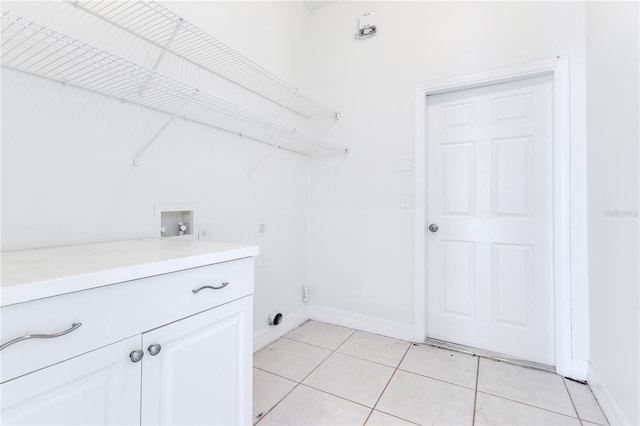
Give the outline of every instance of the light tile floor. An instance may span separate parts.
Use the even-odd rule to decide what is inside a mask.
[[[421,345],[315,321],[310,321],[254,354],[254,423],[261,425],[410,425],[609,425],[589,387],[554,374],[426,345]]]

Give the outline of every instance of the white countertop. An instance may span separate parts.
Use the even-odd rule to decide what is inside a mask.
[[[147,239],[3,252],[1,256],[0,307],[33,300],[176,271],[258,255],[258,247],[226,243],[175,238],[153,238]]]

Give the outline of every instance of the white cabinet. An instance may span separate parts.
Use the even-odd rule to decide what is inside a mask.
[[[180,424],[235,425],[250,424],[252,386],[251,375],[251,340],[248,331],[251,327],[251,298],[245,298],[143,334],[143,347],[145,351],[142,374],[142,424],[151,425]]]
[[[5,383],[0,386],[2,401],[2,416],[0,420],[2,424],[61,425],[125,424],[135,424],[139,422],[140,414],[139,404],[141,364],[130,362],[129,353],[140,346],[140,335],[107,346]]]
[[[109,285],[0,307],[0,315],[3,347],[0,352],[1,400],[0,423],[5,424],[103,424],[211,424],[238,425],[251,423],[252,374],[252,324],[253,260],[250,256]],[[19,339],[32,334],[60,335],[56,337]],[[58,333],[69,329],[72,323],[74,329],[66,334]],[[17,338],[17,344],[5,345]]]

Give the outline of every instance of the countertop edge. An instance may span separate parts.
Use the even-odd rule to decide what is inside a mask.
[[[192,256],[180,257],[159,261],[71,276],[32,282],[9,286],[1,289],[0,307],[4,307],[36,300],[115,284],[128,281],[219,263],[255,256],[260,252],[258,246],[247,246]]]

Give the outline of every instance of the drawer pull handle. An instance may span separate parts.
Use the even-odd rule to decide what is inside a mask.
[[[217,290],[222,289],[229,285],[229,282],[224,282],[219,286],[203,286],[197,289],[193,290],[192,291],[193,294],[197,294],[200,291],[204,289],[210,289]]]
[[[57,333],[51,334],[38,334],[26,335],[9,341],[1,345],[0,346],[0,350],[2,350],[9,346],[22,341],[32,339],[43,339],[54,338],[62,336],[72,332],[80,327],[83,324],[80,322],[71,324],[73,325],[68,329]]]

